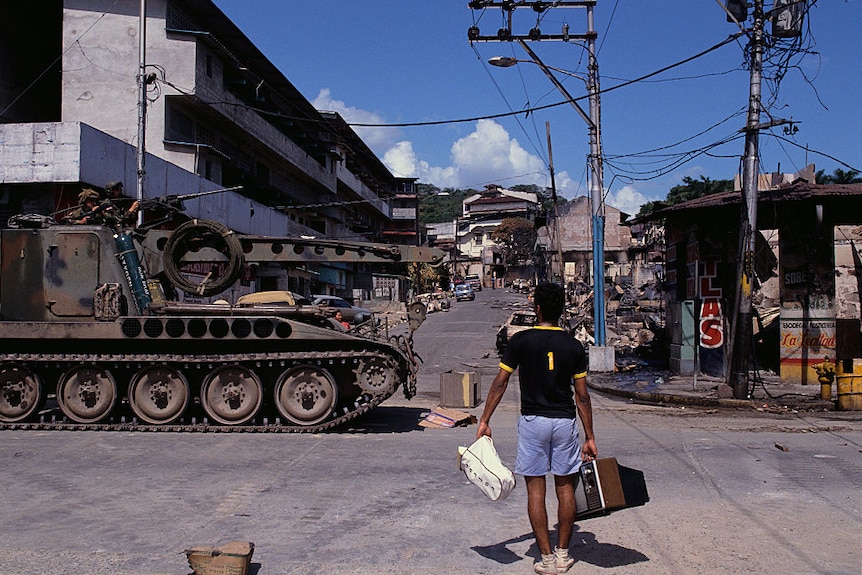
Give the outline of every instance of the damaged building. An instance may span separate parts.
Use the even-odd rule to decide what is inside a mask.
[[[628,214],[610,206],[605,206],[604,268],[607,336],[609,345],[615,346],[618,358],[624,358],[637,349],[644,351],[661,331],[664,321],[659,281],[663,277],[664,253],[660,226],[640,224],[632,228],[627,224]],[[539,229],[537,242],[539,250],[546,262],[547,276],[558,278],[558,263],[560,255],[565,263],[564,282],[568,293],[570,325],[581,342],[592,344],[594,327],[592,278],[593,274],[591,226],[593,211],[589,197],[582,196],[558,205],[556,217],[550,224]]]
[[[858,209],[862,200],[862,184],[813,184],[813,166],[792,178],[775,175],[762,175],[759,182],[753,294],[754,318],[751,366],[776,372],[784,383],[816,384],[819,365],[862,357],[862,338],[860,334],[860,262],[858,245],[862,238],[862,216]],[[664,208],[634,222],[642,234],[663,225],[665,275],[663,285],[671,372],[683,375],[697,373],[722,377],[727,374],[731,327],[737,308],[741,191],[731,191],[706,196]],[[646,265],[649,253],[656,253],[645,244],[638,258]]]

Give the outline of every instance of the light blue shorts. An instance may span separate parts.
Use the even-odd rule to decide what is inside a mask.
[[[541,416],[527,416],[521,415],[518,424],[518,443],[515,467],[515,473],[525,476],[544,476],[549,472],[560,476],[571,475],[578,471],[582,463],[577,419],[549,418]]]

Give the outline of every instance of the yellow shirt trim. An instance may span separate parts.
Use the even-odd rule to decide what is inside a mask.
[[[499,363],[499,368],[510,373],[510,374],[514,372],[514,368],[511,367],[507,365],[502,362]]]

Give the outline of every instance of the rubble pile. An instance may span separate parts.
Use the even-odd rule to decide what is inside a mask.
[[[606,312],[606,331],[607,345],[613,345],[618,357],[652,355],[653,348],[662,344],[664,337],[665,316],[660,293],[656,281],[636,287],[629,283],[622,282],[610,285],[605,289]],[[593,292],[589,284],[579,283],[569,289],[567,312],[570,329],[583,344],[594,344]]]

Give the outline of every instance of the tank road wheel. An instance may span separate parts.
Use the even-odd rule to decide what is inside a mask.
[[[152,365],[144,368],[134,375],[129,386],[128,395],[130,406],[135,415],[143,421],[155,425],[172,423],[180,417],[188,406],[190,395],[190,387],[186,379],[181,372],[171,367],[163,365]]]
[[[28,418],[39,406],[41,402],[42,389],[40,379],[26,367],[12,363],[0,364],[0,422],[9,423],[19,422]]]
[[[373,396],[377,396],[389,394],[394,391],[396,383],[396,377],[395,370],[391,364],[382,358],[375,358],[365,358],[360,360],[354,372],[356,376],[356,383],[362,391]]]
[[[207,375],[201,387],[200,395],[203,408],[212,419],[224,425],[241,425],[251,420],[257,413],[262,403],[263,387],[260,380],[255,373],[248,369],[239,365],[225,365],[214,370]]]
[[[94,365],[79,365],[68,370],[61,378],[57,387],[57,401],[62,412],[73,421],[84,424],[97,422],[107,416],[115,405],[117,394],[116,382],[110,372]]]
[[[279,378],[274,391],[275,404],[279,413],[288,420],[296,424],[306,426],[314,425],[326,420],[337,404],[337,387],[333,378],[328,371],[311,365],[300,365],[292,368],[282,374]]]

